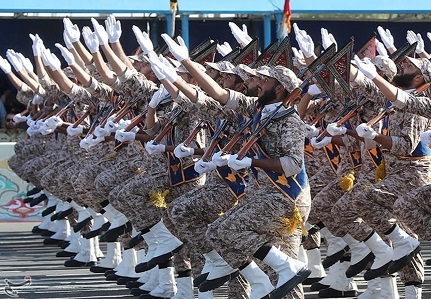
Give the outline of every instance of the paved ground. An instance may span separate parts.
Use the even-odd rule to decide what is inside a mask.
[[[31,284],[13,289],[19,298],[43,298],[60,299],[71,298],[133,298],[126,288],[105,280],[103,275],[91,273],[88,269],[80,268],[65,268],[63,264],[66,258],[56,258],[55,253],[61,250],[56,246],[44,246],[42,243],[43,237],[30,233],[33,223],[21,224],[0,224],[0,298],[8,298],[14,295],[11,290],[5,289],[6,284],[4,280],[8,279],[14,282],[23,281],[25,276],[31,276]],[[426,267],[426,282],[423,287],[424,288],[423,299],[431,299],[431,267]],[[431,258],[431,242],[423,242],[423,254],[425,258]],[[310,292],[309,288],[305,287],[306,299],[318,298],[317,292]],[[216,299],[227,298],[225,287],[216,292]],[[366,288],[366,283],[359,277],[356,281],[361,292]],[[403,296],[403,287],[399,284],[400,295]],[[103,242],[100,249],[105,250]]]

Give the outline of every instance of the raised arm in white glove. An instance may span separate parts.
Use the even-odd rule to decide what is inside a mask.
[[[74,43],[80,40],[80,34],[79,27],[75,24],[73,24],[69,18],[64,18],[63,20],[64,28],[64,32],[67,36],[70,42]]]
[[[194,155],[194,148],[184,146],[184,145],[185,144],[181,143],[177,145],[174,150],[174,155],[178,158],[182,158]]]
[[[91,18],[91,21],[93,25],[94,33],[95,31],[97,38],[98,36],[99,44],[102,45],[107,45],[109,41],[109,38],[107,33],[104,27],[98,23],[96,19],[95,18]]]
[[[420,136],[420,141],[424,142],[427,146],[431,145],[431,130],[427,130],[427,131],[421,133]]]
[[[49,50],[44,50],[42,53],[42,58],[45,64],[45,61],[51,69],[52,71],[56,71],[60,69],[61,69],[61,63],[60,61],[55,54],[50,52]]]
[[[20,60],[23,66],[27,73],[33,73],[34,67],[33,69],[33,64],[31,62],[29,58],[24,57],[22,53],[16,53],[16,55]]]
[[[377,76],[377,71],[375,66],[372,62],[368,57],[365,57],[363,61],[356,55],[355,54],[354,59],[359,70],[368,78],[372,80]]]
[[[106,33],[107,31],[109,42],[112,43],[118,43],[122,33],[121,24],[121,23],[118,19],[117,21],[114,15],[109,15],[105,21]]]
[[[316,149],[320,149],[326,146],[331,143],[332,139],[333,138],[329,136],[325,136],[321,141],[317,141],[317,137],[313,137],[310,141],[312,147]]]
[[[189,58],[189,51],[184,41],[181,36],[178,36],[178,44],[167,34],[165,33],[161,35],[162,37],[165,41],[168,46],[170,51],[177,60],[181,62],[186,59]]]
[[[312,39],[306,32],[307,31],[301,30],[299,29],[296,23],[293,24],[295,35],[298,45],[305,57],[305,58],[309,58],[313,56],[314,54],[314,43]]]
[[[323,28],[321,28],[322,41],[322,45],[325,50],[330,46],[333,44],[335,44],[336,50],[337,51],[338,46],[336,41],[334,37],[331,33],[329,33],[327,29]]]
[[[319,134],[319,129],[314,126],[316,125],[313,125],[305,124],[306,128],[305,135],[305,137],[310,138],[317,137]]]
[[[247,27],[244,23],[242,26],[243,27],[242,31],[235,23],[231,22],[229,22],[229,26],[234,37],[241,46],[242,47],[244,47],[248,45],[252,40],[252,39],[248,34]]]
[[[38,34],[34,35],[33,34],[29,34],[29,36],[31,39],[33,43],[32,44],[33,55],[39,57],[41,56],[41,52],[44,48],[43,42],[41,38],[40,38]]]
[[[96,34],[97,33],[92,32],[90,28],[86,26],[84,27],[83,28],[82,33],[84,40],[85,43],[89,51],[93,54],[97,52],[99,52],[99,40]]]
[[[136,136],[136,133],[131,131],[126,132],[124,129],[120,129],[122,130],[117,130],[115,134],[115,139],[121,142],[129,142],[135,140]]]
[[[201,175],[212,171],[216,169],[216,165],[212,161],[206,162],[201,159],[197,161],[194,166],[194,170],[200,174]]]
[[[6,75],[7,74],[11,72],[11,66],[9,62],[7,62],[9,61],[0,56],[0,67]]]
[[[14,68],[16,72],[21,72],[19,71],[23,70],[23,66],[21,61],[17,55],[15,55],[15,51],[11,49],[8,49],[6,52],[6,56],[10,63]]]
[[[379,55],[384,56],[388,56],[388,53],[384,45],[376,38],[375,42],[376,44],[376,48]]]
[[[223,57],[225,56],[233,50],[228,42],[224,42],[223,44],[217,44],[217,46],[216,48],[219,54],[220,53]]]
[[[328,125],[326,129],[328,133],[332,136],[335,136],[342,135],[346,134],[347,130],[348,129],[344,126],[338,126],[338,124],[336,123],[332,123]]]
[[[406,39],[411,45],[417,42],[417,46],[416,47],[415,52],[419,54],[424,52],[424,41],[420,33],[416,34],[413,31],[409,30],[408,29]]]
[[[166,148],[165,145],[161,144],[155,144],[153,139],[145,144],[145,148],[150,155],[155,155],[153,154],[164,152]]]
[[[394,45],[394,39],[389,29],[384,30],[381,26],[378,26],[378,32],[382,41],[387,49],[388,49],[390,53],[392,53],[397,50],[396,49]]]
[[[15,123],[19,123],[24,122],[28,119],[27,118],[26,116],[22,116],[19,112],[18,114],[15,114],[13,118],[13,120]]]
[[[144,54],[148,55],[149,53],[154,51],[153,43],[152,42],[149,36],[145,31],[141,31],[140,28],[134,25],[132,26],[132,30],[134,33],[138,43],[140,46]]]
[[[56,43],[55,46],[60,50],[63,57],[69,66],[75,64],[75,59],[72,53],[65,47],[58,43]]]

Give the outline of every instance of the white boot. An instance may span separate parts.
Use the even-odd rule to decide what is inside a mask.
[[[106,212],[102,215],[105,217],[111,222],[111,226],[109,228],[110,230],[121,226],[127,223],[128,221],[127,217],[116,209],[110,204],[109,204],[103,208]]]
[[[325,238],[327,245],[327,256],[330,256],[345,249],[347,245],[347,244],[341,237],[337,237],[332,234],[326,227],[325,227],[320,230],[320,232],[322,237]]]
[[[107,222],[108,222],[108,219],[103,215],[99,213],[96,213],[93,209],[89,208],[85,209],[88,211],[93,218],[93,224],[91,230],[91,231],[95,231],[99,229]]]
[[[367,289],[362,293],[358,296],[358,299],[370,299],[381,298],[381,278],[379,277],[368,281],[367,282]]]
[[[91,262],[95,262],[98,260],[97,259],[94,253],[94,242],[93,238],[91,239],[87,239],[83,238],[82,240],[81,238],[81,249],[80,251],[73,259],[77,261],[87,263]]]
[[[174,273],[175,272],[174,267],[166,267],[168,268],[163,268],[158,270],[159,274],[158,284],[149,294],[149,295],[157,297],[168,298],[170,298],[174,296],[177,292],[177,288],[175,280]]]
[[[392,260],[396,261],[420,249],[420,242],[414,238],[409,235],[397,225],[396,225],[394,230],[386,236],[391,240],[393,244],[394,250]]]
[[[104,255],[99,246],[99,238],[97,235],[94,239],[94,248],[95,254],[98,259],[100,259],[104,257]]]
[[[318,282],[313,284],[312,283],[311,290],[317,291],[325,288],[329,288],[332,283],[333,285],[335,281],[341,278],[348,280],[344,273],[347,269],[345,263],[342,263],[339,261],[330,267],[329,266],[328,274],[322,279]]]
[[[374,255],[372,254],[370,249],[363,243],[365,242],[360,242],[355,239],[349,234],[342,237],[342,238],[349,246],[351,254],[351,266],[347,269],[346,273],[347,277],[352,277],[364,270],[369,261],[373,259]]]
[[[140,263],[145,263],[152,259],[154,257],[154,253],[157,247],[157,241],[152,232],[148,231],[147,233],[143,234],[142,235],[142,236],[147,244],[148,248],[145,256]],[[142,272],[137,272],[141,275],[137,282],[145,283],[144,284],[150,280],[152,271],[150,270]]]
[[[350,266],[350,262],[340,262],[340,269],[339,274],[335,276],[330,285],[329,288],[320,290],[319,293],[319,297],[327,298],[346,297],[356,297],[358,293],[357,294],[358,289],[356,284],[353,278],[347,278],[345,273]]]
[[[274,290],[274,286],[272,285],[270,280],[268,276],[262,271],[254,261],[253,261],[243,269],[239,271],[247,280],[251,286],[251,292],[249,298],[252,299],[259,299],[269,294]]]
[[[381,283],[381,292],[379,297],[375,297],[373,298],[390,299],[398,299],[400,298],[398,292],[396,278],[395,276],[391,276],[387,277],[383,277],[380,279]]]
[[[60,240],[64,240],[67,238],[70,231],[70,225],[68,220],[66,219],[56,220],[56,225],[55,227],[56,233],[50,237],[51,239]]]
[[[205,253],[203,254],[205,261],[203,267],[201,271],[201,274],[209,273],[212,269],[214,267],[213,263],[209,257],[207,253]]]
[[[65,251],[74,253],[78,253],[80,251],[81,245],[81,240],[82,238],[79,232],[77,233],[73,232],[71,233],[70,244],[63,250]]]
[[[306,265],[298,260],[292,258],[287,255],[274,246],[272,246],[270,250],[263,260],[263,264],[264,263],[271,267],[278,275],[277,288],[281,287],[287,282],[291,280],[304,271],[308,271],[308,275],[301,277],[302,280],[298,282],[298,284],[302,282],[311,273],[307,268],[306,270]]]
[[[118,266],[122,259],[121,256],[121,243],[119,242],[108,242],[107,245],[107,252],[104,259],[96,266],[100,267],[113,269]]]
[[[136,259],[136,251],[132,248],[128,248],[130,249],[125,249],[123,252],[123,256],[122,260],[114,270],[116,271],[115,274],[119,276],[128,277],[129,274],[131,270],[129,269],[133,269],[136,265],[137,260]]]
[[[202,292],[198,291],[198,299],[214,299],[214,296],[213,291]]]
[[[158,257],[168,253],[173,252],[181,247],[184,244],[170,232],[166,227],[163,222],[164,221],[159,221],[156,225],[152,226],[150,230],[156,238],[158,244],[155,252],[153,257]]]
[[[405,299],[421,299],[422,297],[422,288],[412,285],[408,285],[410,286],[405,286]]]
[[[373,235],[364,242],[367,247],[372,251],[375,256],[374,261],[370,269],[364,275],[364,279],[367,280],[373,279],[379,277],[385,273],[392,259],[393,251],[392,247],[388,246],[375,231]]]
[[[149,277],[149,279],[145,281],[145,283],[141,286],[139,287],[141,290],[148,291],[148,292],[156,288],[158,284],[159,270],[158,266],[155,267],[143,273],[148,273]]]
[[[312,271],[309,277],[307,278],[321,278],[326,276],[326,274],[321,262],[321,253],[319,248],[314,248],[316,249],[306,250],[306,251],[308,263],[307,264],[307,268]]]
[[[211,251],[207,253],[206,252],[207,257],[212,261],[213,267],[206,280],[213,280],[222,277],[227,276],[239,270],[233,268],[214,250]]]
[[[191,277],[180,277],[176,279],[177,285],[177,293],[170,299],[194,299],[193,284],[193,278]]]

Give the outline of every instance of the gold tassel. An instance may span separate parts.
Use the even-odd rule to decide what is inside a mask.
[[[305,227],[303,219],[298,208],[295,206],[292,212],[292,216],[289,218],[281,218],[280,217],[279,222],[283,224],[283,226],[281,230],[283,234],[287,233],[290,235],[294,234],[295,230],[300,226],[301,226],[302,233],[304,236],[308,236],[308,232],[306,228]]]
[[[383,160],[376,169],[375,172],[375,179],[376,183],[377,183],[385,179],[386,175],[385,161]]]
[[[169,190],[166,190],[162,192],[159,190],[154,190],[154,189],[150,191],[150,200],[153,205],[158,208],[167,208],[166,197],[169,193]]]
[[[353,169],[350,173],[345,176],[343,176],[340,180],[340,181],[339,185],[342,190],[347,191],[348,191],[353,187],[355,178]]]
[[[136,174],[140,174],[141,173],[141,169],[142,168],[138,167],[135,172]]]

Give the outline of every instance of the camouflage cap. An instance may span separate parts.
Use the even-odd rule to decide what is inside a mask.
[[[428,59],[424,58],[412,58],[407,56],[407,57],[410,61],[413,64],[420,70],[426,82],[430,82],[431,74],[431,63]]]
[[[395,62],[387,56],[385,56],[379,55],[372,59],[373,64],[377,67],[385,74],[390,82],[397,73],[397,68]]]
[[[280,82],[288,92],[291,92],[303,82],[300,79],[296,77],[295,73],[291,70],[283,66],[277,65],[279,66],[272,67],[272,68],[265,66],[262,67],[257,70],[257,73],[270,77],[274,78]]]
[[[300,70],[306,67],[307,67],[305,60],[306,59],[295,57],[292,58],[293,62],[293,65]]]
[[[238,75],[240,76],[243,81],[247,80],[250,76],[257,76],[256,70],[251,68],[248,66],[244,64],[239,64],[234,68],[234,72]]]
[[[235,66],[230,62],[228,61],[221,61],[217,63],[217,67],[218,66],[220,72],[224,73],[237,74],[234,71]]]
[[[131,62],[137,61],[142,62],[149,62],[148,58],[147,58],[143,52],[142,52],[137,55],[132,55],[127,57],[131,60]]]
[[[214,69],[218,71],[220,71],[220,68],[218,67],[218,63],[210,62],[205,62],[205,63],[207,66],[206,70],[207,69],[209,68],[207,67]]]
[[[183,73],[189,73],[189,72],[182,64],[180,65],[176,68],[177,73],[178,72]],[[205,72],[206,70],[204,66],[198,63],[194,62],[193,62],[197,68],[198,67],[201,71]]]

